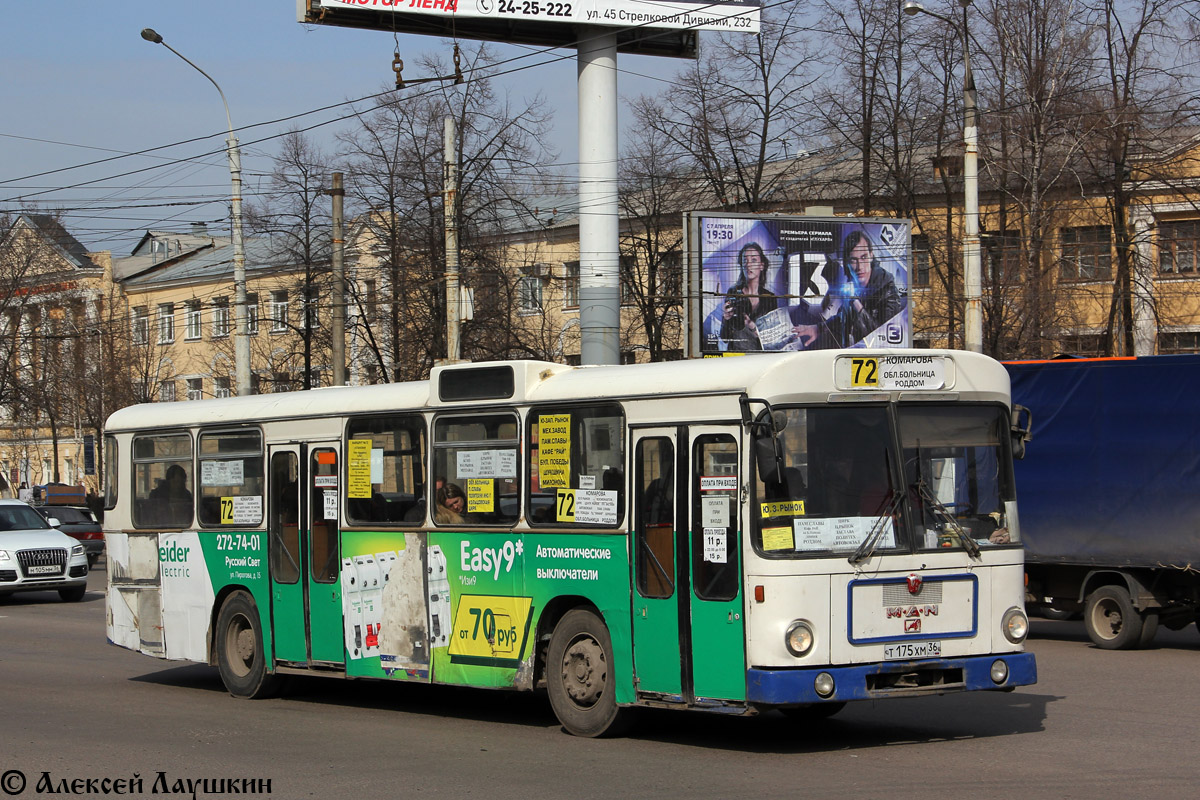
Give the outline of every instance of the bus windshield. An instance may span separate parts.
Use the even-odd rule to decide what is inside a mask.
[[[900,406],[897,419],[903,452],[897,457],[888,408],[881,406],[798,408],[782,410],[786,423],[777,434],[778,459],[773,451],[775,446],[767,435],[760,436],[757,481],[757,543],[764,554],[782,556],[854,555],[853,561],[877,553],[960,547],[974,553],[980,545],[1016,543],[1019,539],[1015,519],[1009,520],[1014,499],[1004,411],[997,406]]]
[[[958,546],[966,536],[980,544],[1006,544],[1019,542],[1019,532],[1015,523],[1013,477],[1007,445],[1008,421],[1003,409],[989,406],[912,406],[900,408],[899,420],[904,466],[904,478],[913,507],[913,522],[919,550]]]
[[[864,407],[793,408],[783,411],[787,423],[777,435],[781,460],[768,459],[770,468],[757,473],[759,547],[769,554],[811,555],[854,552],[869,538],[874,552],[907,548],[896,527],[899,494],[894,483],[894,456],[889,453],[892,440],[886,407]]]

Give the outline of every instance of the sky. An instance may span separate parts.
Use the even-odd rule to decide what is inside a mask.
[[[10,2],[0,18],[0,69],[5,76],[0,124],[0,213],[32,207],[64,210],[66,228],[92,250],[111,250],[116,258],[127,254],[146,229],[187,230],[192,222],[206,221],[220,230],[228,214],[229,172],[224,150],[226,120],[219,94],[203,76],[164,47],[142,40],[140,31],[146,26],[215,79],[225,94],[240,142],[246,196],[251,197],[257,177],[268,171],[276,140],[255,142],[293,127],[331,120],[346,113],[345,107],[281,122],[271,122],[326,106],[370,95],[395,85],[391,65],[396,44],[392,33],[298,24],[295,0],[206,0],[202,3],[155,0]],[[576,61],[573,51],[499,45],[502,56],[528,67],[500,80],[515,101],[543,92],[554,114],[552,142],[564,164],[575,162],[577,147]],[[660,91],[684,63],[676,59],[620,55],[618,89],[623,98]],[[448,62],[452,44],[436,37],[399,36],[400,57],[413,66],[421,52],[442,52]],[[334,150],[335,123],[310,133],[326,150]],[[126,154],[197,138],[202,140],[132,157]],[[417,77],[410,66],[404,77]]]

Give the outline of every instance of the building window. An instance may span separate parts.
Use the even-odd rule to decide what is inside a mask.
[[[197,300],[187,301],[186,308],[186,339],[191,340],[200,339],[202,335],[202,303]]]
[[[248,294],[246,297],[247,332],[252,335],[257,334],[259,321],[258,294]]]
[[[1103,355],[1103,348],[1104,336],[1100,334],[1075,334],[1064,336],[1061,341],[1061,353],[1084,357],[1095,357]]]
[[[1200,270],[1200,219],[1177,222],[1161,222],[1158,226],[1158,239],[1159,271],[1163,274],[1197,274]],[[1190,350],[1170,352],[1195,352]]]
[[[578,261],[564,262],[565,275],[564,296],[564,308],[579,308],[580,278],[580,264]]]
[[[273,393],[282,393],[291,391],[291,381],[290,374],[285,371],[277,371],[272,374],[272,384],[271,388]]]
[[[271,293],[271,332],[282,332],[287,330],[288,316],[288,292],[285,290],[281,291],[275,291]]]
[[[159,382],[159,402],[174,402],[176,399],[175,383],[172,379]]]
[[[1158,353],[1163,355],[1170,354],[1189,354],[1200,353],[1200,332],[1161,332],[1158,337]]]
[[[526,313],[534,313],[542,310],[542,282],[540,278],[534,275],[520,277],[518,288],[518,299],[520,311]]]
[[[198,400],[202,399],[202,378],[190,378],[186,380],[187,388],[187,400]]]
[[[634,286],[637,279],[636,267],[638,262],[634,256],[620,256],[619,261],[620,306],[631,306],[635,304],[634,294]]]
[[[377,320],[378,312],[378,294],[376,280],[367,280],[363,282],[364,305],[364,312],[367,322],[373,322]]]
[[[220,338],[227,337],[230,332],[229,302],[227,297],[217,297],[212,302],[213,312],[212,331],[213,338]]]
[[[1063,228],[1060,233],[1061,247],[1061,277],[1065,280],[1107,280],[1111,278],[1112,249],[1111,244],[1111,229],[1107,226]]]
[[[913,287],[928,287],[930,283],[931,267],[931,260],[928,236],[924,235],[913,235],[912,240],[912,250],[910,275]]]
[[[318,310],[319,310],[319,291],[314,287],[309,289],[304,293],[305,301],[304,306],[306,330],[317,330],[320,326]]]
[[[171,303],[158,304],[157,315],[158,313],[158,344],[169,344],[173,342],[175,337],[174,320],[174,305]]]
[[[982,277],[985,283],[991,285],[1012,285],[1020,280],[1021,238],[1019,232],[1009,231],[1003,233],[993,232],[983,233],[982,240],[986,260],[984,264],[985,273]]]
[[[380,374],[378,365],[372,364],[365,365],[365,383],[368,385],[375,385],[379,383],[379,376]]]
[[[218,377],[214,379],[214,397],[219,398],[227,398],[231,396],[231,386],[229,377]]]
[[[658,289],[658,300],[660,304],[667,303],[675,304],[682,302],[682,288],[681,284],[682,268],[682,254],[677,252],[662,254],[657,277]]]
[[[132,326],[132,338],[134,344],[143,345],[148,343],[149,326],[148,309],[144,306],[140,306],[133,309]]]

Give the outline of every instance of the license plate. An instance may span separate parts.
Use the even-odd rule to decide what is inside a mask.
[[[927,642],[903,642],[887,644],[884,649],[884,660],[904,660],[940,657],[940,641],[929,641]]]
[[[44,575],[59,574],[62,572],[62,568],[56,565],[35,565],[27,568],[26,572],[30,575]]]

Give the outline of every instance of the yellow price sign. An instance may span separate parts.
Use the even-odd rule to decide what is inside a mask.
[[[854,388],[879,388],[880,381],[879,359],[871,357],[851,358],[852,379],[851,383]]]
[[[457,663],[493,666],[516,666],[520,664],[528,635],[532,598],[477,595],[462,595],[459,600],[449,647],[450,660]]]
[[[220,524],[234,524],[234,497],[220,497]]]

